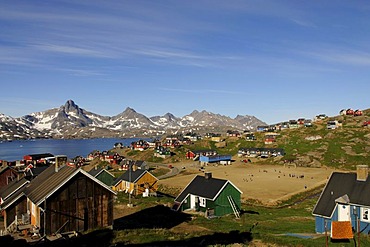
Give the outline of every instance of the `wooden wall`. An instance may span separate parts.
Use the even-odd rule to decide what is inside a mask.
[[[54,233],[59,230],[60,232],[71,231],[84,231],[100,227],[112,226],[113,222],[113,204],[114,194],[89,178],[82,174],[78,174],[60,189],[51,197],[46,200],[46,216],[42,221],[46,220],[46,234]],[[45,207],[42,203],[41,207]],[[40,227],[43,227],[42,223]]]

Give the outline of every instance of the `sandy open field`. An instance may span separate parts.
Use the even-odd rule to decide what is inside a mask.
[[[326,183],[331,173],[335,170],[328,168],[323,168],[285,167],[281,165],[257,165],[252,163],[246,164],[236,161],[234,164],[225,166],[221,165],[216,166],[210,165],[205,167],[204,171],[208,172],[212,172],[212,177],[225,179],[229,180],[243,192],[242,197],[243,200],[249,198],[258,200],[267,205],[274,205],[277,201],[286,199],[295,194]],[[175,165],[183,171],[177,176],[159,181],[159,183],[167,186],[184,188],[197,174],[204,174],[199,169],[197,162]]]

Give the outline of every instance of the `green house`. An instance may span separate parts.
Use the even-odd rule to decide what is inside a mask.
[[[197,175],[183,190],[175,199],[175,204],[173,208],[175,210],[183,211],[188,210],[192,210],[200,212],[204,212],[206,217],[221,216],[234,213],[238,218],[241,206],[241,196],[242,192],[232,183],[228,180],[213,178],[211,173],[205,173],[205,176]]]
[[[115,180],[115,176],[103,168],[99,168],[95,167],[93,169],[89,171],[89,174],[96,178],[100,181],[109,186],[111,186],[114,180]]]

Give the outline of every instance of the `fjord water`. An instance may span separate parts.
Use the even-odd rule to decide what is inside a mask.
[[[85,157],[92,151],[97,150],[102,151],[109,150],[113,148],[115,143],[120,142],[125,146],[129,146],[131,142],[138,140],[140,138],[129,138],[125,139],[111,138],[98,138],[94,139],[47,139],[25,140],[20,140],[9,142],[0,142],[0,160],[13,161],[18,160],[22,160],[24,155],[30,154],[49,153],[56,155],[67,155],[68,158],[71,159],[79,155]]]

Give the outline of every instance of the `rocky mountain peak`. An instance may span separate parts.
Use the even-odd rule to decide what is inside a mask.
[[[93,113],[81,108],[72,100],[68,100],[65,104],[57,108],[35,113],[18,118],[8,118],[4,114],[0,114],[0,123],[5,121],[7,125],[2,128],[7,130],[0,135],[0,139],[6,136],[16,136],[22,132],[22,137],[27,138],[32,138],[40,136],[48,136],[56,138],[81,138],[79,137],[88,138],[105,136],[124,136],[126,137],[136,135],[149,136],[162,135],[169,131],[187,131],[196,128],[221,127],[230,127],[242,130],[256,127],[263,122],[252,116],[242,116],[238,115],[236,119],[206,111],[206,110],[199,111],[195,110],[190,114],[181,117],[177,117],[168,112],[163,116],[157,116],[149,118],[142,114],[137,112],[132,108],[128,107],[121,113],[113,117],[103,116]]]

